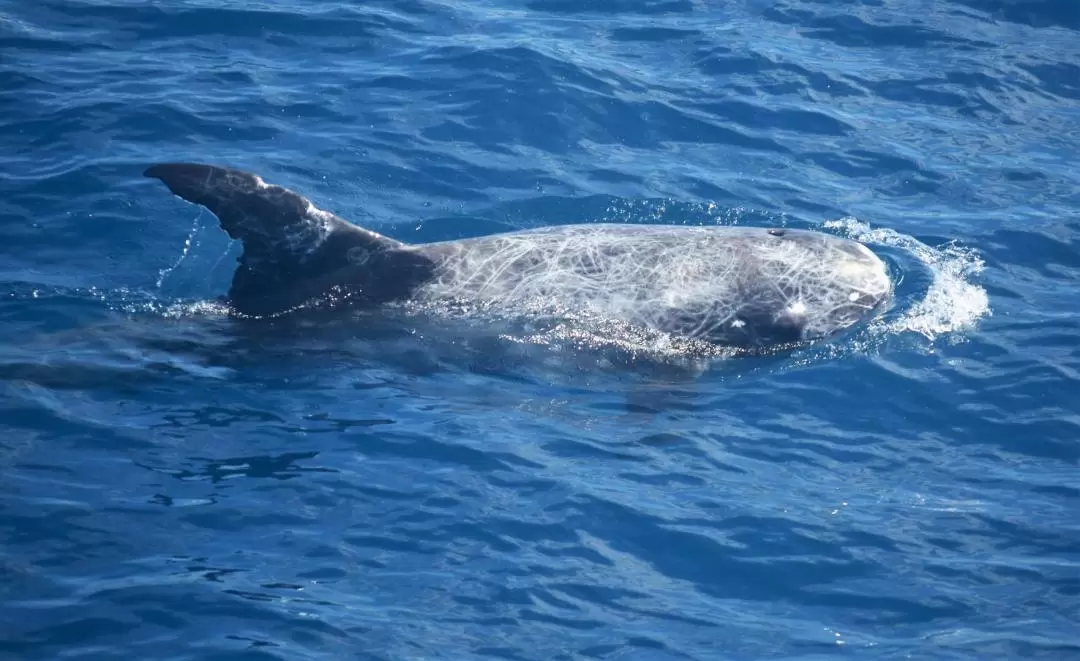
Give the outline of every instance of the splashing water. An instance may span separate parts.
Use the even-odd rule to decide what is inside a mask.
[[[188,256],[193,246],[193,243],[200,229],[203,213],[200,211],[193,221],[192,225],[184,242],[183,247],[179,255],[172,265],[159,270],[159,276],[155,284],[156,288],[160,290],[165,282],[166,278],[180,266]]]
[[[885,228],[872,229],[868,224],[850,216],[825,222],[824,227],[861,242],[901,249],[912,256],[925,266],[932,276],[932,280],[924,296],[897,318],[881,322],[877,328],[879,332],[891,333],[912,332],[917,333],[932,341],[941,335],[971,329],[979,319],[992,313],[986,289],[971,281],[973,277],[982,271],[985,263],[975,250],[951,242],[935,249],[910,236]]]

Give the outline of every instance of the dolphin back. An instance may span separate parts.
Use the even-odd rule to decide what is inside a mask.
[[[752,348],[785,345],[823,338],[844,330],[879,310],[890,297],[891,284],[885,263],[865,246],[851,240],[817,232],[784,228],[607,224],[584,224],[548,227],[417,247],[438,262],[437,276],[414,292],[418,299],[494,302],[503,310],[559,310],[623,322],[676,336],[729,346]]]
[[[407,250],[405,244],[357,226],[314,206],[307,198],[284,187],[266,183],[259,176],[234,169],[198,163],[163,163],[147,168],[145,176],[161,180],[176,196],[211,210],[229,236],[241,242],[244,248],[229,291],[229,300],[239,312],[261,315],[285,311],[330,293],[373,304],[407,296],[412,285],[430,273],[431,262],[418,253]]]

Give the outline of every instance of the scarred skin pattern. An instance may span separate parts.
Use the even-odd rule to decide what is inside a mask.
[[[280,314],[322,297],[368,308],[395,302],[464,304],[507,313],[560,314],[615,322],[683,338],[736,347],[765,347],[821,339],[845,330],[882,308],[891,297],[892,285],[885,263],[861,243],[822,233],[781,228],[590,224],[557,226],[456,241],[408,245],[358,227],[317,207],[298,194],[241,171],[200,164],[163,164],[149,168],[145,174],[163,180],[176,195],[211,209],[231,236],[244,242],[244,251],[228,297],[236,310],[251,315]]]
[[[419,300],[461,299],[522,306],[545,300],[567,309],[582,310],[601,318],[615,319],[684,337],[740,346],[809,340],[825,337],[853,325],[875,310],[890,294],[892,285],[883,262],[862,244],[820,233],[786,229],[593,224],[545,228],[413,248],[432,258],[436,265],[432,280],[416,288],[413,297]]]

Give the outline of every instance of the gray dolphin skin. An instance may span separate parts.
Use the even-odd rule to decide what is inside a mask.
[[[824,339],[850,327],[881,309],[892,296],[892,284],[885,263],[865,246],[854,241],[817,232],[782,228],[592,224],[567,225],[426,244],[406,244],[357,226],[315,206],[303,196],[243,171],[203,164],[169,163],[150,166],[144,175],[162,180],[175,195],[213,211],[229,236],[242,242],[243,251],[227,297],[232,308],[241,315],[262,316],[283,314],[317,300],[370,308],[401,302],[459,303],[511,311],[545,309],[609,320],[678,337],[738,348],[759,348]]]

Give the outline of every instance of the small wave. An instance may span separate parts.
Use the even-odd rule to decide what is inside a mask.
[[[985,263],[975,250],[951,242],[939,247],[931,247],[910,236],[885,228],[872,229],[869,224],[851,216],[825,222],[825,228],[837,231],[845,236],[859,241],[903,250],[927,268],[932,279],[924,295],[896,318],[881,320],[874,329],[890,333],[915,332],[932,341],[943,335],[972,329],[980,319],[991,313],[987,291],[972,280],[982,270]]]
[[[233,309],[228,305],[218,300],[200,300],[194,301],[174,302],[161,307],[157,307],[151,310],[158,313],[163,317],[169,319],[180,319],[193,317],[206,318],[227,318],[233,316]]]

